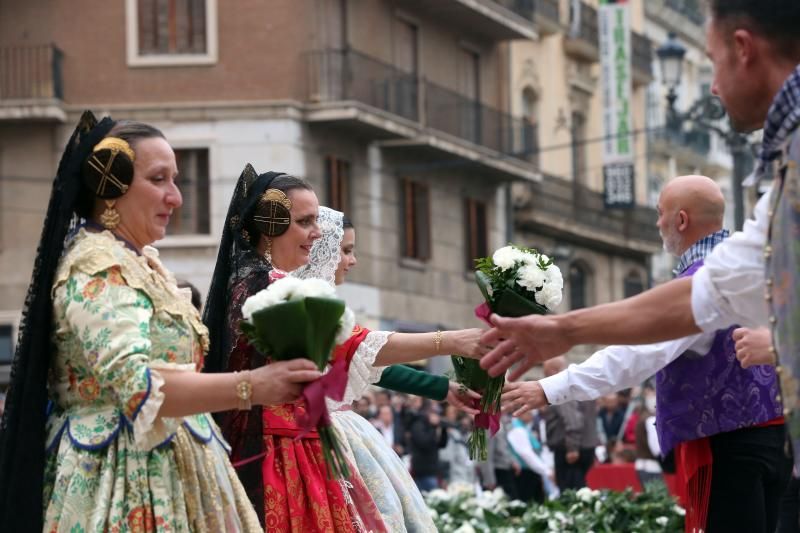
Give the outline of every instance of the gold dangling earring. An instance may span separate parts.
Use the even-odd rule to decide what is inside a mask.
[[[106,208],[99,218],[104,228],[111,230],[115,229],[120,224],[120,217],[119,213],[115,208],[115,200],[105,200]]]
[[[272,241],[271,239],[267,237],[266,240],[266,244],[265,248],[264,257],[268,263],[272,264],[271,251],[272,245]]]

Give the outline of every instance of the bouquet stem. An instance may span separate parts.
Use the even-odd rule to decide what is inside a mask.
[[[481,400],[479,404],[481,413],[483,419],[497,415],[500,411],[500,399],[505,381],[505,376],[500,376],[493,378],[489,378],[483,391]],[[476,420],[476,426],[468,439],[468,445],[470,460],[486,461],[488,456],[488,448],[487,429],[492,425],[485,420],[480,426],[477,418]]]
[[[328,424],[317,428],[320,439],[322,450],[329,476],[333,479],[344,479],[349,478],[350,474],[346,457],[337,439],[336,439],[332,425]]]

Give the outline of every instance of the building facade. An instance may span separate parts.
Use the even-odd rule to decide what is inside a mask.
[[[626,209],[609,209],[604,206],[602,143],[604,138],[598,38],[598,5],[596,1],[555,0],[547,2],[537,2],[537,6],[550,6],[547,15],[551,23],[543,27],[537,39],[515,41],[510,45],[511,65],[511,103],[513,111],[534,124],[536,156],[531,159],[542,180],[515,183],[513,196],[515,241],[539,248],[553,257],[565,277],[565,293],[559,312],[617,300],[640,292],[650,286],[650,256],[661,249],[654,210],[648,206],[648,139],[646,133],[646,92],[652,78],[653,54],[651,42],[644,35],[643,1],[630,1],[632,82],[631,105],[634,157],[634,206]],[[593,346],[575,348],[570,354],[571,359],[579,360],[591,353]]]
[[[0,0],[0,365],[9,360],[54,171],[65,141],[83,109],[160,126],[176,150],[185,205],[173,217],[168,237],[157,244],[168,267],[205,293],[212,273],[219,236],[235,181],[247,161],[259,171],[278,170],[309,179],[323,204],[345,211],[357,227],[359,264],[341,291],[366,326],[411,331],[476,326],[472,309],[481,298],[471,273],[473,259],[509,242],[533,246],[553,257],[565,275],[565,297],[559,311],[617,300],[650,286],[650,257],[661,249],[652,199],[665,178],[692,170],[723,177],[726,161],[699,157],[690,149],[675,150],[659,133],[663,98],[652,48],[665,40],[672,1],[631,0],[635,205],[627,210],[604,208],[601,143],[603,132],[596,0],[229,0],[129,0],[105,3]],[[703,31],[680,21],[670,22],[690,33],[696,45]],[[698,62],[697,77],[707,65],[695,49],[686,60]],[[692,88],[700,78],[684,77]],[[679,105],[696,93],[683,93]]]

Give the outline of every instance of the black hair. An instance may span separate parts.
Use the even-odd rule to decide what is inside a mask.
[[[149,138],[160,138],[165,139],[165,136],[161,130],[150,125],[141,122],[121,120],[116,122],[105,137],[117,137],[126,141],[135,152],[136,143],[141,140]],[[81,217],[87,219],[91,217],[94,210],[96,197],[94,193],[88,186],[84,184],[81,189],[81,191],[75,206],[75,212]]]
[[[345,229],[354,229],[354,226],[351,220],[347,216],[343,216],[343,220],[342,221],[344,230]]]
[[[794,61],[800,61],[800,1],[796,0],[708,0],[712,19],[731,29],[743,28],[754,32],[771,41],[775,44],[775,51],[783,56]]]
[[[268,188],[273,189],[277,189],[287,194],[293,190],[304,190],[313,191],[313,187],[305,180],[301,178],[286,174],[281,174],[271,179]],[[243,225],[249,235],[250,245],[256,247],[260,239],[260,232],[255,226],[252,219],[260,198],[260,194],[251,196],[249,204],[245,210],[244,222]]]

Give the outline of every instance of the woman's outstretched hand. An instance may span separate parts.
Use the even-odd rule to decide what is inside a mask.
[[[480,400],[481,398],[480,394],[455,382],[451,381],[449,383],[449,388],[446,400],[449,404],[473,416],[478,414],[479,410],[471,406],[476,402]]]
[[[482,335],[487,331],[479,328],[471,328],[468,329],[448,331],[444,333],[444,343],[443,347],[445,352],[455,355],[460,355],[468,358],[479,359],[490,350],[480,342]]]

